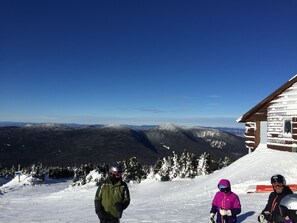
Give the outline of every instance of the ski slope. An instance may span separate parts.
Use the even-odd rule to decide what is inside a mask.
[[[288,184],[297,184],[297,153],[284,152],[271,150],[262,145],[256,151],[241,158],[224,169],[215,172],[207,176],[200,176],[195,179],[180,179],[169,182],[158,182],[151,180],[146,180],[138,184],[130,184],[131,202],[130,206],[126,209],[120,223],[146,223],[150,222],[163,223],[167,222],[192,223],[203,223],[208,222],[209,211],[213,197],[217,190],[217,183],[221,178],[225,178],[229,179],[232,185],[232,190],[239,195],[242,206],[242,212],[239,216],[239,222],[252,223],[257,222],[257,217],[259,213],[264,207],[268,198],[268,193],[246,193],[250,186],[261,184],[269,184],[271,176],[275,174],[282,174],[286,179]],[[0,193],[0,222],[10,223],[21,222],[46,222],[50,223],[63,222],[85,222],[92,223],[99,222],[95,213],[93,201],[96,190],[96,186],[92,184],[76,187],[69,187],[70,181],[58,182],[60,181],[52,181],[47,184],[37,185],[31,185],[21,184],[14,180],[0,187],[3,194]]]

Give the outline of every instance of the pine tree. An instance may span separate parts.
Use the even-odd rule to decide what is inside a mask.
[[[170,156],[171,162],[171,170],[169,176],[170,179],[174,179],[178,177],[179,177],[180,173],[180,164],[178,155],[173,151],[172,154],[171,158]]]
[[[211,160],[210,159],[210,155],[208,153],[204,152],[203,155],[202,153],[198,160],[197,173],[199,175],[206,175],[210,173],[210,164]]]
[[[124,168],[123,178],[128,182],[133,181],[140,183],[142,178],[143,178],[144,172],[143,172],[141,163],[139,162],[138,161],[136,157],[133,157],[129,159],[131,160],[127,160],[123,162]]]
[[[168,158],[163,158],[162,160],[162,164],[160,169],[159,169],[158,173],[160,176],[160,180],[162,181],[166,181],[170,180],[170,179],[169,175],[170,177],[171,166],[170,159]]]
[[[225,156],[222,160],[222,158],[219,159],[218,164],[218,169],[222,169],[222,168],[226,167],[232,163],[231,159],[229,157]]]
[[[195,178],[197,175],[197,160],[195,154],[191,153],[187,153],[187,162],[186,164],[187,168],[187,172],[186,177],[189,178]]]
[[[184,150],[181,155],[179,161],[180,170],[179,177],[181,178],[185,178],[187,174],[186,171],[187,173],[187,166],[186,168],[187,162],[187,156],[186,152],[187,154],[186,150]]]

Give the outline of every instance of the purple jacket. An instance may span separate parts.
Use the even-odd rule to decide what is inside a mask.
[[[222,191],[217,192],[212,202],[212,207],[210,213],[218,214],[217,215],[217,223],[237,223],[237,216],[241,211],[241,206],[239,198],[236,194],[231,191],[231,185],[229,181],[225,179],[222,179],[219,183],[219,185],[223,185],[230,188],[230,191],[226,192],[220,192]],[[220,213],[220,209],[231,210],[232,216],[221,216]]]

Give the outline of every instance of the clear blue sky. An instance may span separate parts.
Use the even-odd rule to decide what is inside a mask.
[[[179,0],[90,0],[86,1],[40,0],[0,0],[0,121],[11,121],[96,124],[155,124],[170,123],[191,126],[238,126],[235,120],[250,109],[297,73],[297,0]]]

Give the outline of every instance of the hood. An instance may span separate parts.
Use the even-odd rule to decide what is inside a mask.
[[[221,179],[218,184],[219,185],[226,186],[224,187],[229,187],[231,190],[231,185],[229,180],[225,179]]]

